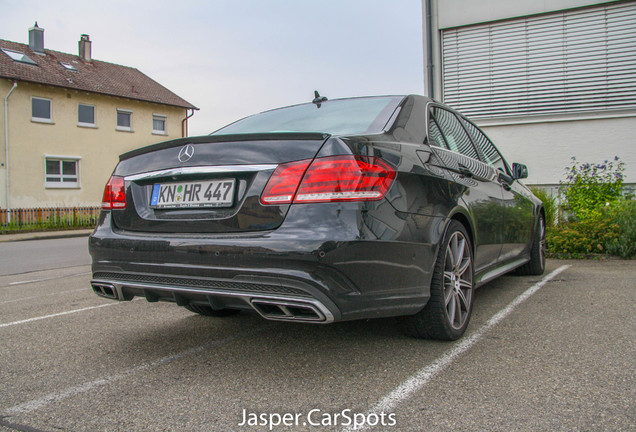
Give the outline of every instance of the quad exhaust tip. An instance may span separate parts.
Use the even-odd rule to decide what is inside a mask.
[[[101,283],[93,282],[91,285],[93,290],[98,296],[118,300],[117,292],[113,284]]]
[[[310,303],[300,302],[281,301],[265,299],[250,299],[251,306],[263,317],[270,320],[293,321],[322,322],[327,320],[324,314],[314,305]]]

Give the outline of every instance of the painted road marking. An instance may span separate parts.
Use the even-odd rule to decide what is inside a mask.
[[[92,273],[89,272],[81,272],[83,273],[79,273],[68,275],[64,275],[48,278],[37,279],[21,281],[11,282],[6,286],[15,286],[35,283],[48,281],[68,278],[78,276],[88,275]]]
[[[539,282],[528,289],[517,297],[503,309],[494,315],[481,327],[471,335],[461,340],[449,351],[434,361],[418,371],[388,394],[369,410],[366,414],[377,413],[390,413],[402,402],[406,400],[419,391],[434,377],[450,365],[460,356],[481,340],[486,333],[502,321],[509,315],[521,304],[529,298],[556,276],[571,266],[565,264],[547,275]],[[354,429],[352,425],[341,430],[344,432],[368,430],[371,426],[365,425]]]
[[[41,320],[62,316],[81,312],[120,304],[119,302],[115,303],[111,303],[94,306],[78,309],[57,313],[38,317],[6,323],[0,324],[0,328],[6,327],[28,323]]]

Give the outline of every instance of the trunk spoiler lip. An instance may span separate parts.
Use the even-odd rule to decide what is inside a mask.
[[[118,160],[123,161],[141,155],[156,151],[180,146],[188,144],[211,143],[246,141],[290,140],[319,140],[324,141],[330,137],[330,134],[313,132],[275,132],[271,133],[238,134],[218,135],[209,135],[181,138],[150,145],[133,150],[120,155]]]

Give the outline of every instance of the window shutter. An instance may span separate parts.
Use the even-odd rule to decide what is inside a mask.
[[[471,117],[496,117],[559,113],[569,113],[636,108],[636,3],[631,2],[611,5],[446,30],[442,30],[443,80],[443,101]]]

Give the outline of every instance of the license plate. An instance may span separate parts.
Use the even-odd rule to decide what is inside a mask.
[[[198,181],[178,183],[172,183],[154,184],[150,204],[151,208],[183,208],[220,207],[231,207],[233,202],[235,183],[235,179],[220,179],[222,180],[204,181]]]

